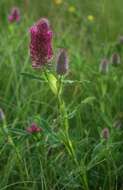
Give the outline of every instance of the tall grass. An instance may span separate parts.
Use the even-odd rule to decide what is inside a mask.
[[[110,65],[109,72],[106,76],[99,73],[99,65],[102,58],[107,56],[109,60],[114,50],[114,45],[117,41],[118,37],[123,34],[122,20],[123,14],[122,9],[123,3],[121,0],[93,1],[86,0],[68,1],[58,6],[54,5],[51,0],[40,0],[31,1],[25,8],[25,1],[20,1],[0,0],[0,87],[0,106],[3,110],[5,115],[5,120],[0,122],[0,190],[8,189],[15,190],[40,190],[92,190],[123,190],[123,184],[122,180],[123,172],[123,163],[122,159],[123,155],[123,133],[122,128],[112,127],[116,121],[120,121],[122,126],[123,116],[123,85],[122,64],[118,67],[114,67]],[[54,52],[56,57],[57,49],[63,47],[68,49],[70,62],[69,66],[70,68],[69,74],[65,79],[62,97],[64,99],[69,129],[67,133],[62,128],[59,113],[59,108],[57,98],[50,89],[47,83],[42,78],[42,71],[32,70],[31,61],[28,53],[29,41],[28,29],[38,18],[46,16],[51,22],[54,33]],[[10,10],[13,5],[18,5],[21,10],[22,18],[19,24],[10,25],[7,20],[7,16]],[[34,121],[43,129],[41,133],[36,136],[31,135],[26,132],[26,128]],[[101,137],[102,131],[105,127],[109,128],[110,136],[107,141]],[[73,4],[76,8],[76,12],[72,14],[68,12],[68,7]],[[91,24],[87,19],[87,15],[93,15],[95,19]],[[52,64],[53,70],[56,65],[54,57]],[[123,55],[121,46],[121,64]]]

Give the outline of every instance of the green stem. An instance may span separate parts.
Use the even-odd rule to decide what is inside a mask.
[[[74,149],[73,144],[70,138],[69,133],[69,127],[68,116],[65,103],[63,99],[63,84],[64,76],[59,76],[57,80],[56,78],[56,85],[55,83],[56,90],[54,91],[57,98],[58,106],[58,111],[59,109],[58,115],[61,134],[61,138],[60,136],[62,142],[65,146],[66,150],[67,148],[68,153],[74,162],[77,168],[80,168],[80,165],[77,159],[76,154]],[[87,177],[85,169],[85,167],[82,167],[84,168],[80,171],[80,175],[81,181],[84,187],[84,190],[88,190],[89,189],[88,186]],[[50,88],[53,92],[52,85],[52,78],[49,77],[49,73],[47,71],[45,67],[44,69],[44,74]]]
[[[60,123],[63,134],[65,138],[63,140],[64,143],[68,151],[68,152],[72,158],[77,167],[80,168],[80,166],[78,160],[77,160],[73,145],[69,135],[69,125],[67,112],[66,108],[65,103],[62,97],[63,91],[63,77],[61,76],[59,77],[58,86],[58,97],[57,95],[58,102],[58,106],[60,118]],[[82,182],[83,185],[84,183],[84,188],[85,190],[89,190],[85,169],[84,170],[84,174],[80,170],[80,175]]]

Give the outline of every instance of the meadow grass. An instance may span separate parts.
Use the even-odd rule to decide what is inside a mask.
[[[117,41],[119,36],[123,34],[122,20],[123,14],[122,8],[123,4],[122,0],[91,0],[64,1],[59,5],[54,4],[52,0],[18,1],[20,0],[0,0],[0,88],[0,108],[3,110],[5,117],[0,123],[0,190],[8,189],[13,190],[89,190],[123,190],[123,133],[122,129],[123,125],[123,67],[122,62],[123,60],[122,45],[117,47]],[[69,74],[63,79],[63,92],[59,98],[53,93],[48,82],[43,79],[43,70],[33,70],[29,53],[29,28],[41,17],[47,17],[50,21],[54,34],[53,44],[54,50],[54,58],[52,61],[52,73],[57,77],[55,70],[56,66],[55,58],[59,48],[67,48],[69,57]],[[121,64],[117,67],[109,66],[109,71],[105,76],[99,72],[99,65],[101,60],[106,56],[109,60],[113,52],[118,51],[121,57]],[[15,4],[21,9],[21,19],[20,23],[10,24],[7,19],[10,10]],[[42,129],[42,132],[35,135],[31,135],[27,133],[26,129],[32,122],[36,122]],[[102,137],[102,131],[105,127],[109,129],[109,136],[108,140]],[[74,6],[76,11],[72,12],[68,11],[70,6]],[[88,21],[88,15],[92,15],[94,20]],[[121,128],[115,127],[116,122],[120,122]]]

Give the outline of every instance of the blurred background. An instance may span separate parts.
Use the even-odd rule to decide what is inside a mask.
[[[1,0],[0,3],[0,22],[4,24],[7,23],[7,16],[12,6],[19,6],[21,10],[23,20],[27,19],[28,23],[36,20],[43,16],[44,17],[48,17],[51,21],[53,23],[54,29],[55,29],[66,32],[71,33],[71,37],[76,38],[77,42],[82,33],[85,25],[90,24],[88,23],[87,23],[89,15],[93,16],[93,18],[90,18],[91,25],[93,23],[93,30],[96,37],[98,39],[102,42],[109,40],[114,40],[117,36],[117,34],[122,34],[123,32],[122,21],[123,15],[122,4],[123,4],[122,0],[91,0],[93,1],[87,0],[34,0],[36,1],[30,0]],[[94,18],[94,22],[94,23],[92,21],[93,19]]]

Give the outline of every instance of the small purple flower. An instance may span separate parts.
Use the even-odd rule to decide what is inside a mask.
[[[105,59],[102,59],[100,64],[99,71],[103,74],[104,74],[108,73],[109,67],[109,63],[108,59],[104,58]]]
[[[58,52],[57,62],[57,66],[56,70],[57,74],[62,75],[66,74],[68,71],[68,61],[69,63],[67,53],[65,49],[60,49],[59,54]]]
[[[43,18],[42,18],[34,25],[30,28],[31,39],[30,46],[30,54],[32,61],[32,66],[35,68],[40,68],[44,65],[48,63],[51,59],[53,55],[52,44],[52,40],[53,34],[49,24],[49,21],[47,19]]]
[[[13,7],[9,16],[8,17],[9,22],[11,23],[15,22],[19,22],[20,20],[20,11],[18,7]]]
[[[111,61],[112,65],[117,66],[121,63],[120,55],[117,53],[113,53],[111,59]]]
[[[109,134],[110,136],[109,131],[109,129],[108,128],[104,128],[102,131],[102,137],[106,140],[110,139],[109,138]]]
[[[25,130],[31,134],[37,133],[42,131],[43,130],[36,125],[38,124],[32,123],[31,126],[30,126]]]

